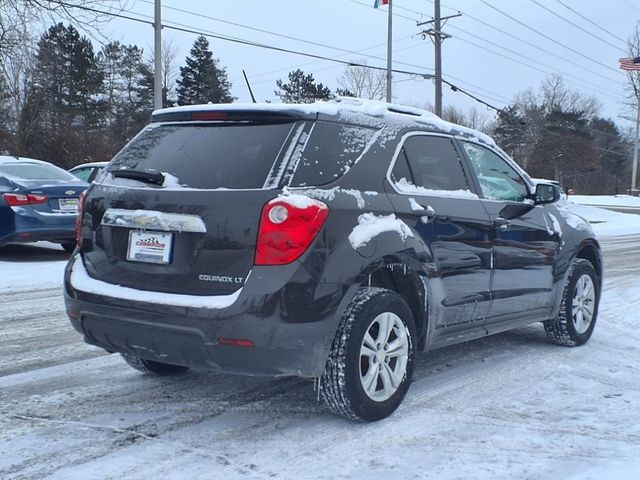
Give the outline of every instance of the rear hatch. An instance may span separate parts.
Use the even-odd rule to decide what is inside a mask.
[[[116,156],[107,169],[99,175],[88,196],[85,209],[82,252],[89,275],[110,283],[145,290],[191,294],[225,294],[233,292],[243,285],[254,263],[257,234],[263,205],[278,194],[286,163],[296,145],[300,144],[313,124],[293,115],[257,113],[215,116],[215,111],[209,116],[165,116],[145,129]]]

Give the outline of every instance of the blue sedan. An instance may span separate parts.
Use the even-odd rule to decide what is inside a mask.
[[[21,157],[0,156],[0,245],[17,242],[31,242],[43,240],[59,243],[68,251],[72,251],[75,246],[75,226],[81,194],[89,185],[65,171],[47,162]]]

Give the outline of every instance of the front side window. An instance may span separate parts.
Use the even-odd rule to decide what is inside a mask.
[[[484,197],[488,199],[521,202],[529,197],[529,189],[525,180],[502,158],[490,150],[477,144],[462,141],[462,144],[466,153],[471,160],[471,164],[478,178]]]
[[[400,189],[420,188],[425,190],[448,191],[469,191],[469,186],[460,159],[451,139],[443,137],[420,135],[415,135],[407,138],[404,143],[392,172],[393,179]]]

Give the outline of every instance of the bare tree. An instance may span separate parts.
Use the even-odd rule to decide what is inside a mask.
[[[386,75],[385,71],[371,68],[364,66],[349,66],[344,71],[338,82],[341,88],[354,94],[355,97],[376,100],[384,100],[386,95]]]
[[[167,38],[165,35],[163,38],[161,51],[162,61],[162,79],[163,89],[162,96],[163,106],[166,107],[172,105],[175,101],[174,91],[179,72],[176,60],[178,56],[178,47],[173,38]]]

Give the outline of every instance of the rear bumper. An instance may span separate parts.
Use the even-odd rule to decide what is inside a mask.
[[[45,215],[36,211],[30,207],[24,207],[22,208],[14,207],[10,209],[6,207],[4,229],[0,224],[0,243],[34,242],[44,240],[62,243],[67,242],[71,242],[75,240],[75,226],[77,215],[73,214],[51,214]]]
[[[250,277],[240,292],[233,298],[222,301],[219,307],[196,307],[162,304],[152,301],[144,301],[146,294],[140,290],[140,300],[134,300],[129,293],[117,299],[118,287],[114,285],[113,296],[87,292],[84,284],[74,275],[76,286],[70,277],[74,262],[83,262],[76,256],[70,260],[65,276],[65,300],[68,314],[74,328],[83,335],[86,342],[103,348],[111,352],[121,352],[161,362],[223,372],[248,375],[316,377],[321,375],[334,337],[345,299],[344,288],[331,285],[318,285],[312,295],[291,295],[286,286],[279,290],[266,293],[258,291],[256,287],[268,283],[262,274],[251,275],[260,279],[252,282]],[[241,339],[253,342],[253,347],[220,345],[220,337],[231,339]],[[293,285],[306,275],[296,266]],[[304,306],[292,316],[291,299]]]

